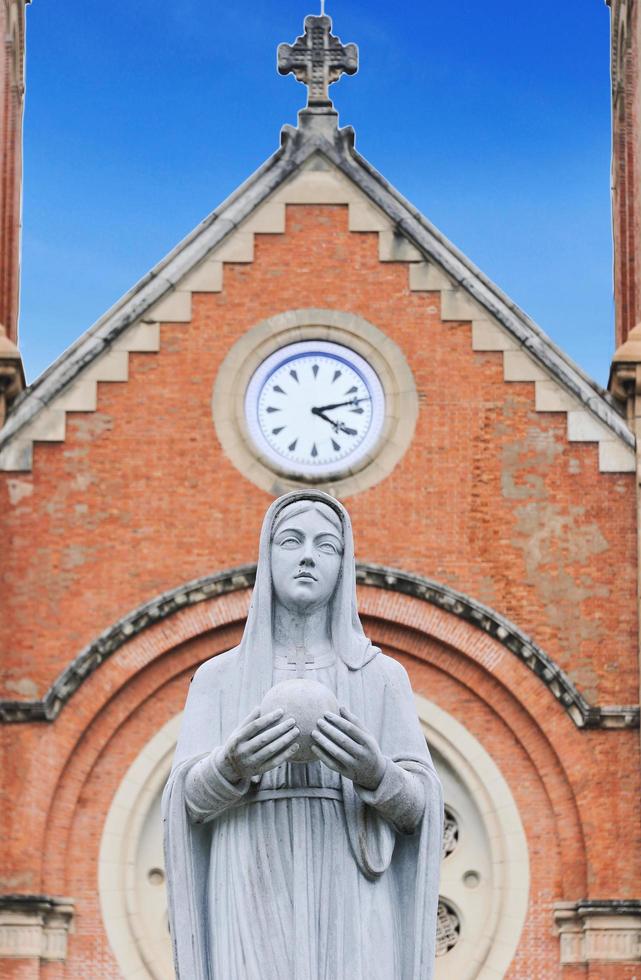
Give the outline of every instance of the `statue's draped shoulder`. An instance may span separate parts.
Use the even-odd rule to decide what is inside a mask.
[[[238,690],[240,678],[240,648],[236,647],[224,653],[215,656],[201,664],[191,679],[176,752],[174,759],[174,769],[188,759],[192,759],[220,745],[222,740],[239,720],[237,716]]]
[[[240,647],[236,646],[228,651],[218,654],[203,662],[198,668],[191,679],[190,690],[204,690],[208,686],[221,684],[239,665]]]

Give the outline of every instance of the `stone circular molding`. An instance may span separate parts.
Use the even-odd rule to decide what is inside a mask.
[[[389,475],[409,447],[414,433],[418,412],[418,397],[412,372],[400,348],[378,328],[361,317],[346,312],[311,308],[285,312],[263,321],[251,328],[232,346],[219,369],[213,389],[212,412],[217,435],[226,454],[240,472],[258,487],[274,495],[312,483],[344,498],[373,486]],[[351,468],[328,480],[320,476],[296,478],[277,470],[268,457],[262,454],[250,436],[245,418],[245,393],[252,377],[263,362],[281,348],[293,343],[311,340],[325,341],[338,344],[355,352],[369,363],[381,382],[385,398],[385,416],[379,439],[366,455]]]
[[[178,714],[168,721],[149,741],[127,771],[113,799],[103,828],[99,856],[98,879],[101,914],[110,946],[124,977],[138,977],[142,980],[173,980],[174,974],[167,920],[164,863],[162,851],[162,825],[160,807],[162,791],[170,772],[182,715]]]
[[[446,813],[456,824],[456,846],[448,851],[446,846],[441,868],[438,943],[435,979],[454,977],[458,980],[494,980],[505,975],[516,952],[528,909],[530,872],[527,841],[517,806],[508,784],[494,761],[478,740],[453,716],[422,696],[415,695],[417,711],[443,785]]]
[[[529,886],[529,864],[527,844],[520,817],[510,789],[490,756],[462,724],[430,701],[416,695],[417,711],[444,786],[446,806],[460,833],[456,848],[444,856],[441,873],[438,941],[435,980],[491,980],[505,974],[514,955],[527,913]],[[123,976],[150,980],[173,980],[174,975],[168,934],[160,804],[163,787],[169,774],[182,714],[171,718],[146,744],[125,775],[113,799],[102,830],[98,876],[101,911],[109,942]]]

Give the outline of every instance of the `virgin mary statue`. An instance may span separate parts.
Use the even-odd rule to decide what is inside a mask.
[[[356,607],[354,550],[350,520],[343,506],[323,492],[308,490],[287,494],[271,504],[262,526],[256,582],[240,646],[202,664],[192,679],[173,767],[163,798],[170,923],[176,973],[179,980],[429,980],[433,976],[442,826],[442,792],[418,721],[407,676],[401,665],[374,647],[363,631]],[[260,707],[269,689],[295,677],[323,684],[334,707],[312,720],[310,761],[300,761],[305,734],[301,718],[277,706]]]

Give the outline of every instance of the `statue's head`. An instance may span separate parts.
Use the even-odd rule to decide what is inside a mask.
[[[294,612],[310,612],[327,605],[334,593],[342,565],[344,545],[342,523],[338,512],[327,502],[309,497],[296,500],[282,508],[276,515],[272,528],[270,550],[272,581],[276,599],[284,606]]]

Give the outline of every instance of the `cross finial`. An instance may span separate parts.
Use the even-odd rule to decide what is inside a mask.
[[[297,38],[293,45],[281,44],[278,49],[278,72],[284,75],[293,73],[297,80],[308,86],[307,109],[314,112],[333,112],[333,105],[328,93],[329,85],[338,80],[343,73],[352,75],[358,71],[358,47],[354,44],[343,45],[339,39],[331,33],[332,21],[326,14],[306,16],[304,23],[305,33]]]

